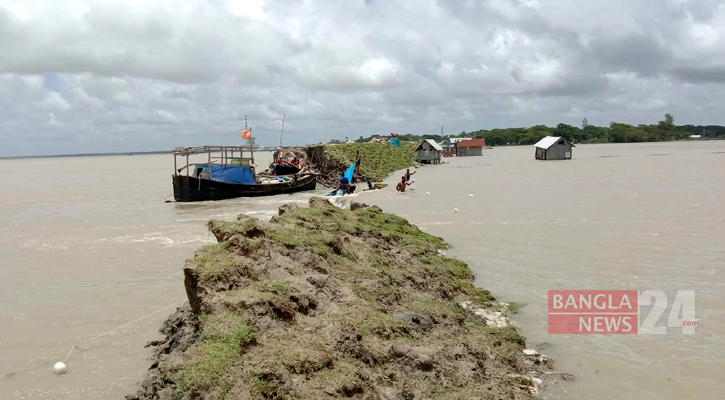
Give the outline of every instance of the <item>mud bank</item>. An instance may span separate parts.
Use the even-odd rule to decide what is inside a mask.
[[[541,387],[553,382],[549,359],[533,350],[525,350],[525,340],[508,321],[508,306],[495,300],[488,291],[473,286],[473,274],[465,263],[440,254],[447,246],[442,239],[426,234],[400,217],[384,213],[379,208],[356,205],[352,211],[335,208],[326,199],[312,198],[308,209],[285,204],[268,224],[240,214],[237,222],[210,221],[208,227],[220,243],[202,248],[184,267],[185,286],[190,305],[180,309],[163,324],[165,340],[148,344],[154,348],[154,361],[137,394],[127,396],[128,400],[253,399],[534,399]]]

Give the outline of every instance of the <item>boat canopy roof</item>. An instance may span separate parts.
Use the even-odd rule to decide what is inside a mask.
[[[259,148],[259,145],[241,145],[237,146],[206,146],[184,147],[178,147],[173,150],[173,155],[181,155],[181,156],[198,154],[215,153],[229,151],[251,151]]]

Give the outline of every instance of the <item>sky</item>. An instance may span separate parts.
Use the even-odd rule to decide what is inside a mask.
[[[0,0],[0,156],[127,151],[168,150],[178,146],[238,144],[246,115],[258,145],[278,145],[285,113],[284,144],[289,145],[394,133],[433,134],[454,134],[472,130],[564,123],[580,126],[583,117],[596,126],[615,122],[656,124],[667,112],[674,115],[676,124],[725,124],[725,0],[258,0],[238,1],[216,0]]]

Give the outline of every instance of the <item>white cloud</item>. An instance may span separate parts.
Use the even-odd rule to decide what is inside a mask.
[[[0,133],[2,157],[40,150],[44,153],[165,149],[180,145],[235,142],[246,114],[261,144],[276,143],[283,113],[287,114],[285,136],[299,143],[388,132],[437,133],[443,124],[450,131],[563,122],[577,124],[586,116],[591,123],[606,124],[613,120],[634,123],[651,123],[670,111],[680,123],[725,124],[722,96],[725,78],[725,6],[718,1],[594,0],[397,0],[349,1],[117,0],[100,1],[0,0]]]
[[[42,101],[35,103],[35,106],[45,110],[68,111],[73,109],[69,102],[60,94],[52,91],[47,93]]]

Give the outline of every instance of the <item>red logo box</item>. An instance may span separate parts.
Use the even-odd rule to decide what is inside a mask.
[[[638,308],[638,290],[549,290],[548,295],[548,334],[637,334],[639,325]]]

